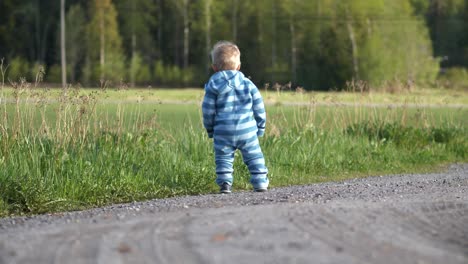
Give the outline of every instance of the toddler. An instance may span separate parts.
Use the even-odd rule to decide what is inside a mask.
[[[240,72],[240,52],[237,46],[230,42],[222,41],[215,44],[211,53],[212,67],[215,72],[205,86],[205,94],[202,106],[203,122],[209,137],[214,139],[214,145],[216,169],[216,182],[220,187],[220,193],[230,193],[233,180],[233,168],[234,154],[237,149],[241,151],[244,163],[248,166],[251,176],[250,181],[255,192],[266,192],[269,182],[264,157],[260,147],[258,137],[263,136],[265,130],[266,116],[263,100],[257,87]]]

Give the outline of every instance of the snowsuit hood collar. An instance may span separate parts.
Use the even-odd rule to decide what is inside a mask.
[[[220,93],[228,92],[237,87],[242,83],[245,77],[242,72],[235,70],[228,70],[224,71],[220,71],[213,74],[209,81],[209,85],[215,90],[216,90]]]

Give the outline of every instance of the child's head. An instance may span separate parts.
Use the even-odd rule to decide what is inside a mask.
[[[226,41],[218,41],[214,46],[211,52],[212,64],[214,71],[235,70],[239,70],[241,65],[240,58],[240,51],[234,43]]]

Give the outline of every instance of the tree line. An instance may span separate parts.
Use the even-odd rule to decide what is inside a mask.
[[[241,48],[242,70],[258,85],[279,83],[289,87],[301,86],[308,90],[344,89],[354,83],[362,82],[364,87],[383,87],[391,81],[423,85],[433,85],[448,76],[452,79],[467,80],[468,54],[468,0],[255,0],[60,0],[1,0],[0,5],[0,53],[6,80],[15,81],[22,77],[33,80],[41,65],[44,69],[46,82],[60,83],[62,79],[61,57],[64,57],[67,83],[85,86],[119,85],[140,86],[201,86],[211,74],[209,53],[212,46],[217,40],[231,40]],[[63,19],[61,24],[61,1],[63,5]]]

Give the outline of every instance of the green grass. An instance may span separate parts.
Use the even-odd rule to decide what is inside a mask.
[[[268,103],[274,104],[291,103],[304,103],[331,104],[338,103],[381,104],[408,104],[425,105],[430,104],[443,106],[452,105],[468,104],[468,90],[440,89],[419,89],[411,91],[402,91],[398,93],[371,92],[367,93],[331,92],[308,92],[302,93],[291,91],[276,91],[271,88],[267,89],[260,87],[264,100]],[[78,90],[70,89],[70,92],[76,92],[80,95],[88,95],[93,92],[102,94],[101,101],[118,101],[134,103],[138,102],[143,103],[152,103],[162,101],[197,102],[201,101],[203,97],[203,89],[199,88],[176,89],[150,88],[143,89],[141,88],[128,90],[126,89],[95,89],[87,88]],[[47,89],[48,98],[57,98],[64,92],[60,89]],[[8,99],[13,99],[14,88],[5,88],[2,90],[3,98]],[[28,97],[30,93],[19,91],[17,96],[24,98]]]
[[[115,203],[173,196],[216,192],[212,141],[208,139],[202,126],[200,107],[196,104],[162,104],[155,100],[135,102],[131,100],[140,91],[78,91],[59,94],[55,91],[33,91],[25,89],[21,91],[21,100],[15,103],[18,96],[3,96],[12,100],[0,103],[0,215],[32,214],[82,209]],[[364,104],[344,107],[334,100],[329,106],[312,103],[300,106],[272,105],[267,106],[268,120],[267,134],[261,140],[272,187],[340,180],[361,176],[433,170],[444,164],[468,161],[467,107],[437,107],[369,107]],[[239,156],[235,160],[234,190],[247,190],[251,188],[248,171]],[[110,93],[121,93],[119,99]],[[172,100],[169,95],[161,100]],[[174,94],[188,92],[177,90]]]

